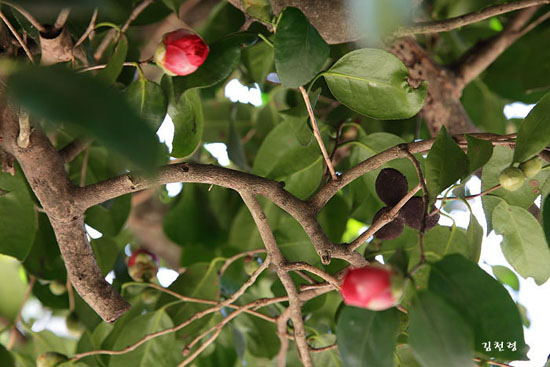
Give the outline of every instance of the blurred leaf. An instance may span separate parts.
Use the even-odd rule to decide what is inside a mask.
[[[0,172],[0,188],[4,194],[0,196],[0,254],[5,254],[15,257],[20,260],[24,260],[33,245],[36,229],[34,203],[32,194],[30,193],[25,179],[21,170],[17,168],[14,177],[8,173]]]
[[[173,149],[170,156],[181,158],[185,157],[193,153],[200,143],[202,137],[204,120],[201,102],[197,90],[188,90],[182,95],[173,111],[169,113],[174,124],[175,131],[173,141]]]
[[[506,267],[501,265],[493,265],[492,268],[493,273],[497,279],[502,283],[509,286],[514,290],[519,291],[520,284],[518,279],[516,275],[513,271]]]
[[[85,223],[102,233],[107,235],[116,236],[122,229],[130,213],[131,207],[131,195],[124,195],[92,207],[87,210],[85,216]]]
[[[502,250],[507,260],[523,278],[532,277],[538,285],[545,283],[550,276],[550,269],[548,265],[550,262],[550,251],[541,227],[537,220],[526,210],[522,208],[508,205],[506,202],[502,202],[493,210],[493,224],[495,232],[503,235],[503,240],[501,244]]]
[[[0,278],[5,280],[0,283],[0,298],[3,302],[0,302],[0,317],[11,321],[15,319],[21,307],[27,285],[25,274],[22,267],[16,259],[6,256],[0,254]]]
[[[412,88],[407,82],[408,71],[405,65],[395,56],[385,51],[378,49],[366,48],[353,51],[343,56],[328,70],[322,73],[326,80],[332,94],[342,103],[351,109],[369,117],[386,120],[405,119],[413,116],[422,108],[427,92],[427,87],[425,83],[416,89]]]
[[[472,327],[465,323],[459,312],[435,294],[427,291],[419,292],[413,299],[409,313],[409,343],[416,357],[423,367],[438,367],[442,366],[455,367],[476,366],[473,360],[474,354],[473,342],[474,338]]]
[[[228,34],[239,31],[239,30],[245,21],[245,17],[242,11],[236,8],[228,2],[220,2],[209,12],[207,20],[198,30],[202,38],[209,44],[210,44],[219,40]]]
[[[181,356],[180,351],[176,349],[176,343],[174,333],[170,333],[154,338],[146,342],[133,351],[119,355],[110,356],[109,366],[114,367],[142,367],[156,365],[169,366],[176,365],[180,362]],[[147,335],[156,332],[170,328],[174,325],[164,310],[162,309],[157,311],[138,316],[129,323],[124,325],[125,329],[119,336],[114,344],[113,349],[118,350],[122,349],[137,342]],[[119,325],[115,325],[115,329]]]
[[[144,120],[146,120],[154,131],[158,130],[166,115],[168,103],[163,90],[158,84],[145,79],[140,78],[129,85],[125,92],[124,92],[130,105],[135,109]]]
[[[111,85],[115,83],[123,68],[123,63],[125,62],[128,50],[128,42],[126,36],[122,34],[113,54],[110,59],[105,68],[101,69],[96,76],[107,85]]]
[[[229,136],[227,144],[227,151],[229,159],[234,163],[240,168],[247,171],[251,169],[248,164],[243,146],[240,135],[235,125],[235,120],[237,113],[237,107],[235,104],[232,109],[231,114],[229,121]]]
[[[324,231],[332,242],[336,243],[340,243],[348,222],[349,212],[349,207],[347,202],[343,195],[334,195],[321,210],[318,217],[319,222]]]
[[[384,311],[372,311],[349,306],[345,306],[338,317],[336,333],[338,348],[345,367],[393,367],[393,355],[395,348],[395,339],[399,325],[399,316],[397,310],[391,309]]]
[[[315,28],[311,25],[306,17],[299,9],[292,7],[287,7],[283,11],[277,26],[274,42],[274,46],[275,66],[282,84],[287,87],[294,88],[304,85],[312,79],[321,69],[329,54],[329,47]]]
[[[15,361],[13,355],[7,350],[6,350],[4,346],[0,344],[0,364],[4,367],[15,367]]]
[[[432,266],[429,281],[429,290],[441,297],[458,312],[474,331],[475,337],[475,351],[488,357],[507,360],[525,360],[526,346],[524,341],[522,324],[517,307],[506,290],[500,283],[485,272],[476,264],[459,255],[449,255]],[[489,352],[484,350],[482,342],[493,341],[516,342],[517,350],[505,349],[501,351],[494,349]]]
[[[396,367],[422,367],[419,363],[415,358],[412,350],[409,344],[401,344],[396,346],[396,360],[397,364]]]
[[[524,162],[531,158],[545,148],[550,142],[550,91],[538,102],[525,118],[520,126],[517,136],[514,154],[514,162]]]
[[[65,122],[93,136],[108,147],[122,155],[135,164],[145,167],[153,167],[158,160],[160,149],[157,137],[144,120],[139,117],[127,103],[123,96],[115,90],[106,86],[102,82],[83,73],[78,74],[59,66],[52,67],[27,67],[11,75],[8,80],[9,91],[13,98],[31,113],[47,119],[51,122],[57,124]]]
[[[461,101],[468,115],[474,124],[483,130],[481,131],[499,134],[505,134],[507,121],[503,111],[506,101],[488,88],[480,79],[476,79],[467,85],[464,89],[462,96]]]
[[[466,234],[466,235],[470,250],[470,256],[465,256],[474,262],[479,262],[480,257],[483,238],[483,229],[477,220],[477,219],[473,213],[470,214],[470,219]]]
[[[266,22],[270,22],[272,14],[271,11],[271,7],[270,0],[242,0],[243,10],[248,14],[253,17]]]
[[[244,314],[235,320],[236,328],[242,332],[246,339],[246,350],[255,357],[272,359],[276,356],[280,348],[280,342],[277,336],[276,325],[275,325],[257,317]]]
[[[468,167],[468,160],[466,156],[443,126],[440,131],[438,136],[433,144],[426,161],[426,169],[425,173],[429,195],[431,200],[466,174]]]

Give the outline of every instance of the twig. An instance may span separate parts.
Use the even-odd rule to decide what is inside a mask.
[[[195,351],[181,363],[177,366],[179,367],[183,367],[187,365],[193,361],[197,356],[213,342],[214,342],[221,332],[224,324],[220,323],[219,325],[215,327],[215,332],[210,336],[208,340],[204,343]],[[227,317],[229,318],[224,319],[224,321],[230,318],[231,316]],[[202,334],[201,337],[203,337]]]
[[[156,0],[145,0],[141,3],[135,8],[134,9],[130,15],[127,20],[121,28],[121,33],[125,33],[128,29],[131,24],[147,7],[155,1]]]
[[[0,17],[4,22],[10,30],[13,35],[24,50],[27,56],[32,63],[34,63],[35,62],[31,52],[26,44],[15,29],[7,18],[3,13],[4,12],[0,11]]]
[[[76,157],[90,146],[92,140],[88,138],[77,138],[68,144],[64,147],[58,152],[64,162],[68,163],[75,159]]]
[[[30,140],[31,131],[30,120],[29,114],[22,108],[20,108],[19,113],[19,134],[17,139],[17,143],[20,148],[26,148],[29,146]]]
[[[482,360],[478,358],[474,358],[474,361],[477,362],[484,362],[491,365],[502,367],[513,367],[511,365],[499,362],[488,360]]]
[[[478,197],[483,196],[496,190],[502,187],[499,183],[497,185],[490,188],[477,194],[470,195],[462,197],[440,197],[436,198],[436,200],[441,201],[448,201],[461,200],[465,199],[466,200],[473,199]]]
[[[545,12],[539,17],[530,23],[519,32],[519,37],[521,37],[532,30],[539,25],[545,21],[550,18],[550,12]]]
[[[98,9],[96,8],[93,13],[89,24],[87,28],[80,38],[78,40],[73,47],[73,49],[76,48],[82,44],[94,30],[96,21],[98,16]]]
[[[308,113],[312,124],[313,130],[314,135],[318,143],[325,161],[330,172],[333,181],[337,181],[338,177],[333,166],[328,153],[324,144],[317,124],[311,104],[307,92],[303,86],[300,86],[299,89],[302,95],[307,108]]]
[[[290,317],[293,323],[295,341],[300,359],[305,367],[313,367],[313,363],[310,356],[306,338],[305,327],[301,311],[301,301],[300,303],[298,292],[290,275],[283,269],[283,265],[286,264],[286,260],[279,249],[265,214],[262,208],[254,195],[247,193],[240,193],[243,200],[250,211],[255,222],[268,253],[274,264],[278,275],[289,297],[289,301]]]
[[[280,315],[277,319],[277,334],[279,338],[280,342],[280,347],[279,351],[277,355],[278,367],[286,367],[286,357],[288,349],[289,344],[289,340],[287,330],[287,323],[290,316],[290,308],[286,308]]]
[[[300,270],[304,270],[309,272],[323,279],[333,286],[337,291],[339,288],[339,284],[338,280],[331,275],[320,269],[314,266],[307,263],[299,262],[294,263],[290,263],[283,266],[283,270],[290,271]]]
[[[420,183],[410,191],[391,209],[383,214],[364,232],[360,235],[354,240],[348,246],[350,250],[354,250],[363,244],[366,240],[377,232],[381,228],[388,223],[395,219],[398,214],[399,210],[412,198],[421,187]]]
[[[459,28],[469,24],[475,23],[495,16],[522,9],[545,4],[550,4],[550,0],[520,0],[502,4],[490,6],[484,9],[463,15],[439,21],[433,21],[417,23],[409,27],[405,27],[398,29],[395,33],[396,36],[400,36],[412,34],[418,34],[444,32]]]
[[[107,64],[98,64],[100,65],[95,65],[76,70],[76,72],[85,72],[103,69],[107,67]],[[152,57],[145,60],[134,62],[135,61],[127,62],[123,62],[122,66],[130,66],[135,67],[139,65],[146,64],[154,59]]]
[[[28,12],[24,9],[15,4],[6,1],[2,1],[2,4],[9,6],[14,9],[26,18],[39,32],[43,33],[47,32],[47,29],[36,19]]]
[[[70,14],[71,9],[69,8],[63,8],[60,12],[54,24],[54,30],[59,30],[64,27],[67,21]]]
[[[81,168],[80,177],[80,187],[85,187],[87,168],[89,156],[89,148],[86,148],[84,152],[84,155]]]
[[[323,347],[316,348],[312,347],[310,347],[310,351],[313,352],[322,352],[332,350],[337,348],[337,344],[333,344]]]
[[[232,303],[243,294],[244,294],[249,287],[254,284],[259,275],[266,269],[268,268],[271,262],[270,256],[268,256],[260,266],[259,268],[255,270],[253,274],[247,280],[233,295],[224,301],[220,303],[221,307],[226,306]]]
[[[70,311],[74,311],[75,307],[75,301],[72,284],[69,277],[67,275],[66,285],[69,303],[69,309]]]
[[[6,348],[8,351],[12,349],[15,343],[16,336],[17,330],[17,323],[21,320],[22,314],[22,310],[27,300],[30,295],[36,280],[34,276],[31,275],[25,292],[19,309],[16,317],[12,326],[9,340],[6,346]]]
[[[308,275],[303,272],[298,270],[294,270],[293,272],[309,283],[312,284],[316,283],[315,282],[315,280]]]

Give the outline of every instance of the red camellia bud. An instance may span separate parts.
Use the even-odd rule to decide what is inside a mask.
[[[181,76],[190,74],[197,70],[199,66],[203,64],[207,57],[209,52],[209,48],[199,35],[188,29],[180,29],[164,35],[162,41],[157,48],[154,55],[155,61],[166,73],[172,76],[179,75]]]
[[[404,278],[400,273],[388,267],[382,266],[369,266],[371,265],[360,268],[349,269],[344,276],[341,287],[341,294],[346,304],[349,305],[376,311],[388,309],[399,304],[403,294]]]
[[[129,274],[134,280],[139,282],[148,281],[155,277],[157,273],[158,269],[158,259],[156,255],[144,249],[139,249],[131,255],[128,261],[128,266]]]

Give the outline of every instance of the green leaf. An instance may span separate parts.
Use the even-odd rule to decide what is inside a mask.
[[[208,14],[208,18],[204,24],[199,27],[198,31],[201,36],[208,44],[212,44],[218,41],[225,36],[234,32],[238,32],[241,27],[245,22],[245,16],[242,11],[228,2],[223,1],[216,4]]]
[[[208,300],[217,300],[219,291],[218,272],[220,266],[216,259],[210,263],[196,263],[190,266],[172,283],[168,289],[182,295],[197,298]],[[203,304],[184,302],[168,307],[168,312],[175,325],[185,322],[193,315],[212,306]],[[213,314],[208,314],[175,333],[177,338],[184,338],[199,332],[203,327],[207,325]],[[163,294],[160,298],[157,304],[157,309],[161,306],[176,300],[173,296]]]
[[[4,346],[0,344],[0,364],[4,367],[15,367],[15,361],[13,356]]]
[[[550,200],[549,198],[550,196],[546,196],[543,201],[542,210],[542,225],[547,242],[548,243],[550,243]]]
[[[491,142],[487,140],[478,139],[470,135],[466,135],[466,139],[468,144],[467,158],[468,158],[469,165],[468,174],[474,173],[478,169],[483,167],[490,159],[492,155],[493,151],[493,147]]]
[[[141,367],[157,365],[168,366],[173,366],[179,364],[181,357],[180,350],[176,350],[176,343],[174,333],[169,333],[152,339],[130,352],[124,354],[111,356],[109,363],[109,367]],[[113,346],[113,350],[118,350],[123,349],[137,342],[147,335],[156,332],[170,328],[174,325],[164,310],[160,310],[144,314],[133,319],[128,323],[124,325],[124,332],[120,333]],[[115,325],[115,329],[119,325]]]
[[[280,348],[280,341],[277,335],[276,326],[273,324],[254,316],[244,314],[236,319],[236,327],[245,335],[246,341],[246,350],[255,357],[272,359],[276,356]]]
[[[245,47],[253,43],[257,40],[257,36],[253,34],[244,32],[229,35],[211,45],[207,60],[193,73],[186,76],[174,77],[173,81],[177,96],[190,88],[203,88],[212,86],[226,79],[238,65],[241,53],[241,47]]]
[[[270,22],[272,14],[271,11],[271,7],[270,0],[241,0],[243,6],[243,10],[248,14],[253,17],[266,22]]]
[[[34,203],[26,181],[21,170],[17,168],[14,176],[0,171],[0,188],[4,193],[0,198],[0,254],[4,254],[12,256],[22,261],[28,254],[34,242],[36,227],[35,218]]]
[[[92,248],[99,267],[103,275],[106,276],[113,268],[117,257],[120,251],[118,244],[115,240],[105,235],[98,239],[93,239],[89,242]]]
[[[170,156],[181,158],[188,156],[198,147],[202,137],[204,120],[201,101],[197,90],[189,90],[182,94],[178,103],[173,111],[169,112],[175,127],[173,143],[173,149]]]
[[[507,119],[503,111],[507,101],[489,89],[486,84],[478,78],[468,84],[463,91],[461,101],[468,115],[474,124],[479,127],[481,131],[499,134],[506,134]]]
[[[234,105],[231,111],[231,115],[229,121],[229,135],[227,145],[227,151],[229,159],[234,163],[240,168],[248,171],[251,169],[248,164],[243,146],[240,135],[235,125],[235,121],[237,112],[237,105]]]
[[[454,309],[446,302],[435,294],[427,291],[419,292],[413,299],[409,313],[409,343],[416,357],[423,367],[439,367],[443,366],[454,367],[476,366],[473,360],[474,354],[473,344],[474,340],[473,330],[470,325],[466,324],[458,311]]]
[[[396,346],[396,360],[397,364],[396,367],[422,367],[415,358],[413,352],[409,344],[401,344]]]
[[[385,120],[404,119],[414,116],[422,108],[427,92],[427,87],[425,83],[416,89],[412,88],[407,82],[408,71],[405,65],[395,56],[383,50],[367,48],[353,51],[343,56],[327,71],[322,74],[325,78],[332,93],[339,101],[351,109],[372,118]]]
[[[126,59],[126,57],[128,50],[128,43],[127,39],[125,35],[121,35],[120,39],[118,43],[112,56],[104,69],[100,70],[96,76],[107,85],[111,85],[115,83],[123,68],[123,64]]]
[[[503,253],[507,260],[520,275],[525,278],[532,277],[538,285],[543,284],[550,276],[550,269],[547,264],[550,263],[550,252],[544,234],[540,225],[536,219],[526,210],[522,208],[508,205],[506,202],[502,202],[493,210],[493,225],[496,233],[504,235],[501,245]]]
[[[431,268],[429,280],[429,290],[442,298],[456,309],[473,330],[475,335],[475,350],[485,356],[508,360],[521,360],[526,358],[526,348],[521,320],[518,309],[506,289],[496,280],[484,271],[476,264],[459,255],[449,255],[442,260],[434,264]],[[488,341],[516,342],[517,351],[505,348],[502,352],[494,349],[488,353],[481,344]]]
[[[274,41],[274,46],[275,66],[282,84],[287,87],[294,88],[304,85],[312,79],[321,69],[329,54],[329,47],[316,29],[311,25],[306,17],[299,9],[292,7],[287,7],[283,11],[280,19],[278,23]]]
[[[158,84],[145,79],[140,78],[129,85],[125,92],[124,92],[129,103],[139,114],[144,120],[148,122],[151,127],[154,131],[158,130],[164,119],[167,112],[168,102],[163,90]]]
[[[334,195],[321,210],[318,217],[319,223],[331,241],[335,243],[340,243],[342,236],[346,230],[350,209],[348,203],[343,195]]]
[[[131,207],[131,195],[124,195],[90,208],[85,212],[85,223],[104,234],[115,236],[121,231],[129,215]]]
[[[160,145],[154,132],[145,121],[140,118],[128,104],[123,96],[115,89],[105,86],[102,82],[83,73],[78,74],[58,65],[53,67],[27,67],[11,75],[8,80],[11,96],[27,110],[33,114],[47,119],[52,123],[66,123],[93,136],[106,146],[136,164],[145,167],[153,167],[157,161],[160,151]]]
[[[474,262],[479,262],[483,237],[483,229],[479,223],[476,217],[471,212],[470,219],[466,235],[469,246],[470,252],[470,256],[465,256]]]
[[[6,320],[15,320],[18,313],[21,308],[27,284],[23,269],[19,262],[13,258],[6,256],[0,254],[0,277],[6,281],[0,282],[0,299],[3,299],[0,303],[0,317]]]
[[[518,279],[516,275],[513,271],[506,267],[501,265],[493,265],[492,268],[493,273],[497,279],[502,283],[509,286],[514,290],[519,291],[520,284]]]
[[[426,161],[426,178],[429,195],[432,200],[445,189],[454,183],[466,174],[468,167],[468,160],[466,156],[443,126],[440,131],[438,136],[433,144]]]
[[[393,367],[393,353],[395,349],[395,339],[399,325],[399,313],[394,309],[379,312],[362,309],[354,307],[345,306],[342,310],[337,321],[336,331],[338,348],[343,361],[346,367]]]
[[[545,148],[550,142],[550,91],[540,100],[525,118],[520,126],[517,136],[514,154],[514,162],[524,162],[531,158]]]
[[[251,47],[242,50],[242,62],[248,71],[253,80],[261,85],[265,82],[267,76],[273,67],[274,59],[274,51],[273,47],[264,42],[259,42]]]

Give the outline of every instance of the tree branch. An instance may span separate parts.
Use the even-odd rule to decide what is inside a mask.
[[[288,295],[289,299],[290,319],[293,321],[295,341],[300,359],[305,367],[314,367],[309,352],[309,347],[307,343],[304,323],[301,311],[301,302],[299,301],[298,292],[291,277],[284,268],[287,262],[278,247],[265,214],[259,203],[253,194],[241,193],[242,198],[252,215],[268,253],[272,260],[278,275]]]
[[[419,34],[445,32],[471,24],[499,15],[518,10],[545,4],[550,4],[550,0],[521,0],[507,3],[490,6],[481,10],[452,18],[438,21],[432,21],[416,23],[411,26],[399,28],[394,34],[397,36],[401,36],[413,34]]]

